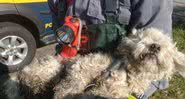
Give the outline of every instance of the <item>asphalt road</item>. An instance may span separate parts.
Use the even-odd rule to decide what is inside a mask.
[[[35,58],[40,58],[46,55],[54,55],[55,53],[55,45],[57,44],[50,44],[52,45],[48,45],[37,49],[36,55]]]

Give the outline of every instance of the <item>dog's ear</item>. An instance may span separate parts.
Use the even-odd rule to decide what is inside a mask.
[[[177,50],[176,50],[174,56],[173,54],[174,58],[173,56],[174,59],[174,62],[176,66],[175,67],[176,71],[180,73],[184,78],[185,76],[185,54],[182,53]]]
[[[136,46],[136,44],[133,39],[128,37],[124,37],[124,39],[123,37],[120,43],[117,48],[119,52],[120,50],[121,52],[124,51],[129,51],[129,52],[133,50]]]

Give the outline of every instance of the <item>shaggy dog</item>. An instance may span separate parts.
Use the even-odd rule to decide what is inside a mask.
[[[55,85],[60,81],[62,73],[63,68],[64,68],[62,64],[54,57],[50,56],[47,56],[41,59],[37,60],[36,60],[30,65],[26,67],[21,71],[18,74],[18,78],[20,82],[21,93],[22,91],[23,95],[24,93],[25,99],[32,99],[37,97],[37,99],[41,99],[41,97],[44,99],[47,99],[43,97],[46,95],[47,98],[48,99],[50,99],[47,96],[48,94],[52,94],[52,90]]]
[[[112,64],[116,59],[112,55],[99,53],[90,54],[82,57],[79,57],[76,62],[72,65],[67,67],[67,75],[55,88],[55,99],[63,99],[67,97],[79,94],[91,94],[95,96],[99,96],[107,98],[126,98],[129,94],[133,93],[137,95],[143,94],[146,89],[148,88],[152,81],[164,79],[170,79],[173,73],[177,71],[181,72],[185,71],[185,56],[181,53],[177,51],[177,49],[173,43],[172,39],[159,30],[152,28],[151,28],[138,32],[132,35],[127,38],[123,38],[120,45],[118,47],[117,55],[122,62],[118,68],[108,73],[108,77],[102,77],[102,71],[106,71]],[[96,86],[86,91],[85,90],[90,86],[92,82],[95,82]]]
[[[173,73],[177,71],[180,72],[185,72],[185,56],[176,49],[175,45],[171,39],[160,31],[156,29],[151,28],[143,31],[139,31],[136,33],[128,37],[124,37],[121,42],[117,49],[114,53],[93,53],[83,56],[77,56],[74,58],[66,60],[59,58],[59,60],[55,57],[47,56],[43,59],[37,60],[30,65],[26,67],[18,73],[18,78],[10,77],[1,84],[5,90],[3,91],[7,97],[2,99],[52,99],[54,94],[54,99],[70,99],[75,98],[92,99],[96,96],[108,98],[123,98],[128,97],[129,94],[133,93],[138,95],[143,93],[148,87],[152,81],[164,79],[170,79]]]
[[[24,68],[24,69],[17,73],[9,75],[4,75],[0,77],[0,98],[3,99],[52,99],[53,97],[53,87],[60,81],[62,74],[63,76],[63,71],[64,65],[59,62],[61,60],[57,58],[52,56],[45,56],[40,59],[36,59],[29,65]]]

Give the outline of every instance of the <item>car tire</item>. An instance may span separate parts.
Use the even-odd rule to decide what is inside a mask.
[[[1,72],[13,72],[17,71],[21,69],[25,66],[29,64],[30,64],[33,59],[35,55],[36,49],[36,42],[33,36],[30,31],[29,31],[24,27],[18,24],[9,22],[0,22],[0,58],[0,63],[1,61],[0,68]],[[15,58],[15,62],[14,60]]]

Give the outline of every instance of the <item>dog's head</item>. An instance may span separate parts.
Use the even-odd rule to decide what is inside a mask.
[[[136,43],[136,46],[134,46],[133,53],[134,57],[137,61],[138,62],[142,64],[148,65],[161,66],[168,66],[173,64],[173,56],[172,58],[173,51],[175,47],[175,44],[171,43],[173,42],[170,37],[167,36],[160,31],[156,29],[152,28],[151,28],[144,30],[137,33],[138,36],[136,37],[139,39]]]
[[[174,44],[172,39],[161,31],[153,28],[150,28],[148,29],[136,32],[134,35],[123,40],[124,42],[121,44],[127,47],[126,49],[130,51],[133,57],[134,61],[135,61],[141,66],[148,66],[147,68],[159,69],[163,70],[167,69],[174,70],[174,68],[179,71],[185,71],[185,55],[178,51]],[[125,49],[126,48],[121,47],[121,48]],[[154,66],[156,67],[151,67]]]

